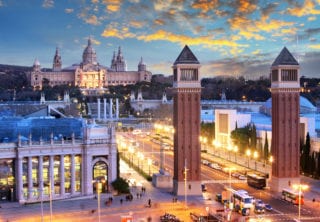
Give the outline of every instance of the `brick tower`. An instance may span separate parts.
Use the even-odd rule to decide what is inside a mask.
[[[273,63],[271,69],[271,83],[272,105],[272,138],[271,151],[274,160],[272,167],[271,190],[280,192],[284,188],[289,188],[294,183],[300,183],[299,171],[300,163],[299,119],[300,108],[299,91],[299,70],[300,68],[298,63],[285,46],[281,52]]]
[[[200,104],[201,96],[200,73],[199,74],[200,63],[189,48],[186,45],[174,63],[173,68],[174,81],[173,84],[174,106],[174,111],[173,122],[175,130],[174,135],[174,165],[173,190],[176,195],[182,195],[186,194],[191,195],[197,195],[201,194],[201,170],[200,165],[201,155],[200,153],[201,149],[199,140],[200,132]]]

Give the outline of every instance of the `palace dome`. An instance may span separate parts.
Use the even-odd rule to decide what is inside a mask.
[[[96,53],[92,46],[91,38],[88,39],[88,44],[83,53],[83,59],[82,63],[85,65],[87,64],[91,64],[96,65],[97,63],[97,58]]]

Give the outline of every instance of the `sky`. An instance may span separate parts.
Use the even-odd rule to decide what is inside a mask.
[[[213,77],[221,75],[244,76],[249,79],[256,79],[262,76],[268,76],[271,64],[285,46],[293,54],[300,64],[301,68],[301,75],[309,77],[320,77],[320,0],[284,0],[280,1],[258,0],[104,0],[0,0],[0,64],[31,66],[37,58],[43,68],[51,68],[56,47],[59,47],[63,67],[67,67],[73,64],[81,62],[83,51],[90,36],[97,55],[98,62],[104,66],[110,67],[113,52],[120,46],[127,65],[128,70],[136,70],[141,57],[147,65],[147,69],[154,74],[172,75],[172,66],[184,46],[188,45],[198,59],[201,64],[200,72],[202,77]]]

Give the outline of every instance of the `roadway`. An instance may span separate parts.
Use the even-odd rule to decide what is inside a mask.
[[[232,180],[231,186],[234,190],[241,189],[247,190],[255,199],[260,199],[269,204],[273,207],[273,211],[262,214],[256,214],[252,212],[247,218],[256,219],[260,219],[263,217],[265,221],[266,219],[287,221],[295,221],[298,217],[298,206],[282,200],[280,194],[271,192],[268,187],[265,189],[261,190],[253,188],[247,185],[245,181],[241,181],[232,177],[230,181],[230,174],[222,170],[214,169],[206,165],[202,164],[201,169],[201,175],[202,181],[206,181],[207,190],[204,195],[208,202],[217,209],[224,207],[215,201],[215,195],[222,192],[226,186],[229,187]],[[270,166],[260,162],[252,160],[251,161],[246,157],[231,155],[227,152],[220,152],[215,152],[216,156],[211,153],[202,153],[202,158],[212,162],[218,163],[220,166],[234,168],[241,174],[243,174],[247,171],[254,171],[258,170],[263,173],[270,173]],[[320,221],[320,211],[318,210],[320,205],[320,197],[317,190],[311,190],[305,194],[305,204],[301,206],[300,212],[301,216],[301,221]],[[138,142],[137,150],[144,153],[145,158],[152,158],[153,162],[160,163],[160,150],[161,144],[152,139],[148,136],[126,134],[127,138]],[[167,150],[164,153],[164,168],[173,176],[173,151]],[[306,182],[310,185],[311,189],[314,188],[319,181],[312,180],[312,179],[303,177],[302,181]],[[159,167],[152,165],[153,172],[158,170]],[[315,198],[315,203],[311,200]],[[239,218],[239,215],[234,215],[238,218]],[[143,143],[143,151],[141,148]]]

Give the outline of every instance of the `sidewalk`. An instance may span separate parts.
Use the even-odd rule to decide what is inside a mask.
[[[121,160],[121,177],[124,169],[130,170],[130,177],[135,178],[137,182],[140,182],[147,191],[141,193],[141,186],[133,187],[130,188],[133,196],[133,201],[126,201],[125,195],[113,196],[112,204],[108,206],[105,203],[112,194],[101,194],[100,199],[100,219],[104,222],[115,222],[121,220],[121,216],[128,215],[132,215],[135,222],[146,221],[149,216],[154,221],[159,221],[160,216],[167,212],[175,215],[180,219],[186,222],[191,221],[189,212],[193,212],[205,215],[207,205],[201,196],[187,196],[188,208],[185,207],[184,196],[177,197],[178,201],[174,204],[172,200],[174,198],[169,189],[159,189],[152,186],[151,182],[149,182],[132,170]],[[50,213],[50,202],[44,202],[42,206],[43,212],[43,221],[65,222],[72,221],[98,221],[98,200],[91,195],[90,197],[81,197],[77,198],[53,201],[52,204],[52,216]],[[42,221],[41,207],[40,203],[21,205],[16,202],[1,203],[0,214],[0,221],[9,221],[22,222],[30,221],[35,222]],[[151,208],[147,207],[149,198],[151,201]],[[137,193],[142,194],[137,197]],[[120,201],[122,198],[122,204]]]

